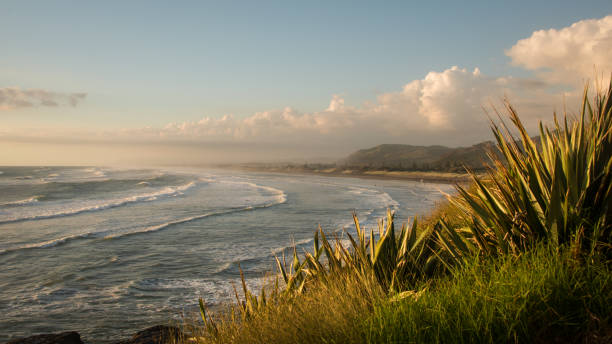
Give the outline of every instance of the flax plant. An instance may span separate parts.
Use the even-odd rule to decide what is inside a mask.
[[[430,278],[444,266],[441,261],[443,247],[439,243],[439,239],[453,240],[442,233],[439,225],[419,229],[416,216],[410,226],[404,224],[398,234],[395,230],[394,214],[388,210],[386,217],[378,222],[378,234],[371,230],[367,235],[355,214],[353,216],[356,232],[356,238],[346,232],[351,245],[346,248],[338,237],[329,240],[320,226],[315,233],[313,251],[299,255],[295,246],[292,258],[289,262],[285,256],[276,259],[279,273],[274,282],[257,295],[248,290],[241,270],[242,299],[235,288],[236,303],[228,313],[233,317],[230,323],[241,322],[251,322],[280,305],[289,306],[294,302],[299,302],[313,293],[318,294],[323,289],[337,290],[339,282],[347,280],[362,286],[362,296],[365,305],[383,295],[399,300],[409,297],[418,298],[423,291],[405,291],[418,285],[425,279]],[[199,299],[200,313],[206,335],[216,339],[222,326],[208,311],[203,300]]]
[[[395,230],[394,217],[391,211],[387,211],[386,219],[381,219],[378,224],[378,234],[371,229],[368,236],[354,213],[353,217],[356,231],[356,239],[350,233],[346,233],[350,243],[350,247],[345,247],[337,237],[331,242],[327,238],[323,230],[319,228],[315,234],[313,252],[304,252],[304,258],[302,262],[294,248],[292,263],[288,266],[283,257],[283,264],[277,257],[277,265],[286,286],[285,293],[302,293],[306,287],[309,279],[325,280],[332,276],[342,273],[352,273],[365,278],[373,276],[382,288],[390,293],[399,292],[404,287],[423,277],[433,274],[438,266],[437,261],[438,255],[434,254],[434,250],[438,249],[435,233],[438,227],[423,230],[417,235],[418,228],[416,216],[410,226],[404,224],[398,234]]]
[[[560,124],[556,116],[552,128],[539,125],[540,142],[529,136],[516,111],[510,104],[506,103],[507,114],[519,135],[518,140],[502,120],[502,125],[491,124],[500,154],[488,154],[493,164],[484,178],[471,173],[475,187],[474,192],[458,185],[459,197],[453,201],[462,211],[463,218],[470,223],[471,242],[475,242],[483,254],[490,255],[514,254],[530,249],[539,241],[550,241],[559,248],[568,245],[577,256],[592,257],[596,251],[606,251],[609,258],[610,245],[612,186],[612,87],[596,96],[592,107],[585,87],[580,115],[577,119],[569,120],[566,114]]]

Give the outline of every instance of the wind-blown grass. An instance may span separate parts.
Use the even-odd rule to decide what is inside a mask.
[[[472,174],[474,183],[471,188],[457,187],[459,193],[444,209],[420,224],[416,219],[396,232],[392,213],[379,222],[378,231],[363,229],[354,215],[356,236],[347,235],[351,245],[345,248],[337,238],[329,240],[322,229],[316,230],[313,251],[299,254],[295,248],[291,260],[276,259],[279,276],[271,286],[254,296],[242,282],[243,299],[236,293],[237,304],[224,315],[208,315],[203,300],[199,300],[204,326],[195,331],[198,342],[270,343],[431,342],[509,342],[569,340],[595,341],[611,339],[608,310],[612,305],[610,282],[612,175],[612,80],[608,90],[595,96],[592,108],[585,90],[580,116],[573,120],[566,117],[551,128],[540,125],[540,142],[531,139],[515,110],[508,104],[506,109],[518,135],[517,140],[505,124],[491,126],[500,152],[490,154],[491,167],[486,178]]]

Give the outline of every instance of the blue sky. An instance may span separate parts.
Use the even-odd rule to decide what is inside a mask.
[[[472,71],[476,67],[485,75],[531,78],[536,72],[520,66],[513,66],[505,51],[537,30],[560,29],[585,19],[598,19],[612,13],[612,1],[577,1],[445,2],[278,1],[168,2],[142,1],[1,1],[0,10],[0,88],[41,89],[62,93],[83,92],[88,96],[75,107],[35,107],[12,109],[1,112],[5,128],[104,129],[162,127],[171,122],[197,121],[206,116],[217,118],[228,113],[243,119],[260,111],[281,110],[288,106],[303,113],[326,110],[333,95],[341,95],[346,105],[359,106],[365,102],[375,102],[379,95],[398,91],[411,81],[422,79],[431,71],[442,72],[454,66]]]

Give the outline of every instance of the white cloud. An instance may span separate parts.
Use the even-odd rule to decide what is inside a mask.
[[[520,40],[505,53],[511,58],[513,64],[531,70],[538,71],[540,77],[551,83],[563,83],[573,85],[580,85],[585,79],[594,75],[595,69],[607,79],[612,71],[612,16],[607,16],[601,19],[593,19],[578,21],[570,26],[559,30],[553,29],[536,31],[528,38]]]
[[[21,108],[40,106],[53,107],[66,105],[75,106],[88,95],[85,93],[61,93],[40,89],[25,89],[23,90],[17,87],[7,87],[3,88],[0,88],[0,110],[9,110]]]
[[[489,138],[489,123],[482,107],[492,102],[498,103],[505,94],[513,101],[528,123],[536,123],[538,119],[550,118],[554,104],[560,104],[561,95],[548,94],[544,84],[535,80],[507,77],[499,78],[483,75],[478,68],[471,71],[456,66],[440,72],[430,72],[423,79],[415,80],[407,84],[399,91],[379,95],[376,102],[356,107],[348,106],[340,95],[333,95],[329,105],[325,110],[308,113],[302,113],[291,108],[259,112],[245,118],[238,118],[228,115],[218,118],[206,117],[199,121],[191,122],[172,123],[160,129],[127,130],[126,134],[133,137],[162,138],[168,140],[192,140],[204,142],[258,142],[291,144],[341,146],[348,150],[381,143],[468,145]]]
[[[380,94],[374,102],[355,107],[348,106],[340,95],[333,95],[327,109],[310,113],[301,113],[291,108],[256,113],[246,119],[227,116],[220,118],[207,117],[198,122],[187,122],[168,125],[162,129],[147,132],[161,137],[204,141],[261,142],[281,142],[285,143],[306,142],[336,144],[356,148],[386,142],[421,144],[467,145],[489,138],[488,120],[482,108],[493,103],[499,105],[502,98],[507,96],[529,128],[534,128],[539,120],[551,120],[553,110],[558,110],[566,104],[570,110],[576,108],[580,91],[585,80],[593,75],[595,69],[606,78],[612,70],[612,15],[603,18],[579,21],[566,28],[535,31],[530,37],[520,40],[506,52],[513,64],[536,72],[536,78],[515,78],[511,76],[487,76],[477,68],[472,71],[458,67],[429,72],[424,78],[409,82],[400,91]],[[569,92],[558,91],[561,85],[573,86]]]
[[[341,156],[354,150],[384,143],[401,143],[417,145],[469,145],[491,138],[488,119],[483,108],[491,104],[499,105],[506,96],[517,110],[528,129],[535,129],[539,120],[551,121],[553,109],[560,110],[564,104],[571,110],[577,109],[583,80],[593,75],[593,67],[597,66],[599,72],[609,73],[612,69],[612,15],[602,19],[581,21],[560,30],[551,29],[534,32],[530,37],[519,41],[506,52],[514,64],[536,72],[536,77],[526,78],[487,75],[476,68],[472,70],[455,66],[442,71],[431,71],[422,78],[410,81],[397,91],[378,95],[375,101],[356,106],[347,104],[341,95],[332,95],[329,106],[319,111],[304,113],[290,107],[281,109],[258,112],[244,118],[227,115],[220,117],[205,117],[200,120],[172,123],[160,128],[150,127],[107,132],[64,134],[55,136],[113,142],[168,145],[174,147],[197,147],[188,154],[189,159],[196,155],[197,149],[209,149],[226,161],[239,157],[244,160],[280,156],[292,158],[311,156]],[[75,105],[85,94],[59,94],[41,90],[23,90],[6,88],[0,90],[0,109],[15,108],[27,106],[53,106],[61,103]],[[560,84],[573,86],[568,92],[560,91]]]

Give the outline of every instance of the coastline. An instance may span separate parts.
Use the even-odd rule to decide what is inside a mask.
[[[465,173],[442,172],[434,171],[397,171],[375,170],[364,171],[356,170],[332,168],[326,169],[308,169],[297,167],[291,167],[287,166],[281,167],[269,167],[246,165],[226,165],[218,167],[225,169],[245,171],[247,172],[276,173],[290,175],[315,175],[331,177],[349,177],[367,179],[394,180],[400,180],[417,181],[429,183],[464,184],[470,182],[471,178],[469,174]]]

